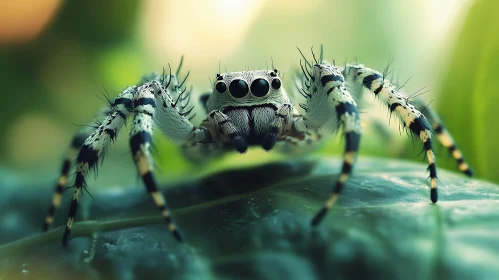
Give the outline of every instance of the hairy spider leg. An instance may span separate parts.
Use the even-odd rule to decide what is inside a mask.
[[[436,112],[426,104],[419,98],[414,100],[414,104],[420,111],[424,113],[427,118],[431,123],[433,127],[433,129],[437,136],[438,141],[445,147],[447,148],[457,163],[459,170],[463,173],[470,177],[473,177],[473,172],[469,165],[465,160],[462,153],[456,144],[453,138],[450,133],[445,127],[443,123]]]
[[[136,91],[136,87],[128,87],[117,97],[111,105],[109,113],[95,131],[85,140],[78,153],[76,160],[76,174],[71,203],[68,217],[62,243],[66,246],[70,239],[71,229],[76,216],[82,188],[86,187],[86,177],[91,170],[96,168],[99,160],[103,159],[108,144],[115,139],[119,131],[125,123],[127,117],[132,111],[131,105],[133,96]]]
[[[189,121],[188,116],[192,109],[186,109],[189,102],[189,92],[185,93],[184,83],[187,77],[179,84],[177,80],[177,75],[172,75],[171,70],[169,75],[159,75],[154,73],[144,76],[139,86],[130,86],[117,96],[110,105],[107,115],[99,126],[85,139],[76,156],[76,175],[70,208],[62,243],[66,246],[70,239],[71,229],[76,216],[82,188],[86,187],[86,177],[91,170],[97,168],[98,161],[103,159],[108,144],[115,139],[119,131],[126,122],[127,117],[133,113],[135,115],[132,128],[130,142],[134,161],[146,187],[156,205],[160,210],[167,223],[169,229],[177,240],[182,240],[170,216],[163,194],[158,191],[153,173],[153,161],[150,151],[152,143],[152,130],[153,122],[169,138],[178,142],[188,143],[206,140],[209,136],[205,129],[196,129]],[[69,168],[65,161],[61,178],[65,178]],[[55,200],[58,200],[60,191],[58,186]],[[71,162],[70,154],[67,159]],[[47,220],[51,222],[50,216]],[[52,215],[53,210],[49,209]]]
[[[322,208],[314,217],[311,222],[312,226],[317,226],[337,200],[340,192],[351,174],[357,155],[360,143],[361,134],[360,129],[360,120],[357,108],[357,104],[345,86],[345,79],[335,66],[319,61],[314,66],[310,65],[310,71],[307,66],[303,70],[307,76],[307,88],[304,92],[307,99],[305,116],[295,119],[295,129],[299,131],[316,133],[320,130],[327,130],[334,132],[342,125],[345,141],[345,150],[341,172],[334,186],[331,194]]]
[[[437,186],[437,172],[431,137],[432,131],[432,127],[424,115],[414,106],[408,102],[407,98],[402,95],[397,91],[395,86],[390,83],[382,74],[372,69],[359,65],[347,65],[343,71],[348,83],[352,83],[359,87],[363,87],[373,94],[377,99],[386,104],[391,114],[395,114],[400,119],[401,123],[420,139],[423,144],[427,161],[431,184],[431,188],[430,197],[432,202],[436,203],[438,199]]]
[[[183,239],[174,223],[167,205],[163,194],[158,190],[156,180],[153,171],[154,166],[153,159],[151,154],[152,140],[153,119],[157,104],[157,97],[161,97],[163,89],[166,93],[163,97],[168,98],[167,91],[154,81],[142,85],[138,90],[136,98],[134,100],[134,110],[135,116],[133,121],[130,139],[130,145],[133,158],[148,193],[149,193],[167,224],[169,229],[172,234],[181,243]],[[172,104],[171,99],[165,99],[164,102],[165,107]]]
[[[54,214],[56,210],[60,205],[62,200],[62,195],[67,185],[69,172],[71,168],[77,157],[79,149],[83,144],[85,140],[90,134],[86,129],[83,129],[74,136],[72,140],[68,151],[63,162],[60,173],[54,192],[51,204],[49,208],[48,213],[44,221],[42,230],[45,232],[50,228],[54,221]]]

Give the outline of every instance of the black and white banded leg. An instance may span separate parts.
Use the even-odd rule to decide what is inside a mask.
[[[428,165],[428,169],[430,174],[431,188],[430,197],[432,202],[436,203],[438,199],[437,188],[437,172],[431,137],[432,131],[432,127],[426,118],[416,107],[409,103],[407,98],[399,93],[394,85],[393,85],[381,74],[373,69],[367,68],[361,65],[347,65],[343,71],[347,81],[352,84],[358,87],[362,87],[366,89],[387,106],[391,114],[395,115],[400,119],[401,123],[420,139],[423,144]]]
[[[345,150],[342,168],[341,172],[334,186],[330,196],[320,211],[316,214],[312,220],[312,226],[317,226],[337,200],[339,194],[351,174],[359,148],[361,135],[360,128],[360,121],[356,103],[351,95],[345,86],[344,78],[335,66],[320,62],[310,67],[311,71],[304,69],[307,87],[304,91],[307,99],[306,112],[302,118],[300,117],[295,120],[295,130],[304,132],[309,131],[313,133],[320,131],[336,132],[339,126],[343,127],[345,142]]]
[[[153,118],[159,107],[161,110],[177,112],[173,115],[180,113],[172,107],[173,103],[167,89],[163,88],[159,82],[155,81],[151,81],[139,87],[137,94],[133,101],[134,111],[135,116],[133,120],[130,138],[130,145],[133,159],[147,190],[167,224],[170,231],[179,242],[183,240],[173,221],[165,200],[164,196],[158,189],[153,170],[154,165],[151,153],[152,142]],[[191,130],[194,130],[191,124]]]
[[[169,76],[169,80],[154,80],[146,83],[138,88],[137,93],[133,101],[133,105],[135,117],[133,121],[130,139],[131,152],[135,163],[147,190],[164,219],[172,235],[179,241],[183,240],[177,228],[174,223],[166,203],[164,195],[159,191],[157,185],[153,171],[154,165],[151,153],[153,129],[154,124],[166,135],[171,139],[180,143],[204,141],[208,138],[207,132],[203,129],[196,128],[190,123],[186,113],[178,109],[186,106],[179,106],[178,99],[182,95],[178,95],[174,101],[169,90],[175,91],[178,90],[176,76]]]
[[[86,177],[91,170],[97,168],[97,164],[103,157],[108,144],[115,139],[119,131],[125,123],[127,117],[131,112],[132,99],[136,91],[136,87],[128,87],[117,97],[111,105],[109,113],[98,127],[84,142],[80,149],[76,158],[76,172],[75,180],[70,208],[62,243],[66,246],[70,239],[71,229],[77,214],[78,206],[82,188],[86,187]]]
[[[68,151],[63,162],[60,173],[54,192],[50,207],[49,208],[48,213],[44,221],[42,230],[47,231],[52,225],[54,221],[54,214],[56,209],[60,206],[62,198],[63,192],[65,191],[68,181],[69,171],[71,170],[72,166],[76,159],[79,151],[85,140],[90,134],[87,129],[83,129],[74,136],[72,140]]]
[[[114,140],[129,115],[135,114],[130,141],[134,161],[147,189],[156,205],[160,210],[168,225],[169,229],[177,240],[182,240],[173,222],[167,207],[163,194],[158,191],[156,182],[153,173],[153,162],[150,150],[152,143],[152,133],[153,121],[163,133],[173,140],[181,142],[202,141],[209,136],[204,129],[196,129],[187,118],[188,112],[180,112],[178,108],[185,108],[182,101],[178,103],[181,93],[177,93],[178,98],[174,101],[169,91],[169,86],[175,87],[176,92],[179,88],[172,80],[177,78],[172,75],[166,76],[150,75],[144,79],[144,84],[127,88],[110,104],[109,113],[98,127],[85,141],[81,147],[76,158],[76,175],[72,200],[63,240],[64,246],[69,242],[72,226],[77,214],[78,204],[82,188],[86,187],[85,181],[88,174],[92,169],[97,167],[98,161],[103,158],[107,145]]]
[[[456,144],[453,138],[450,133],[445,127],[443,123],[435,111],[426,104],[420,99],[415,99],[414,104],[421,112],[425,114],[426,118],[431,122],[433,129],[437,136],[438,141],[445,147],[447,148],[457,163],[459,170],[463,173],[470,177],[473,177],[473,172],[468,164],[465,160],[462,153]]]

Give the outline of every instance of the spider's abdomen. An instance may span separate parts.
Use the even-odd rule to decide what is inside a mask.
[[[274,119],[275,119],[277,107],[271,104],[260,104],[256,105],[239,107],[225,107],[222,112],[227,115],[231,123],[236,127],[239,136],[240,136],[245,140],[248,145],[261,145],[265,136],[271,133],[271,125]]]

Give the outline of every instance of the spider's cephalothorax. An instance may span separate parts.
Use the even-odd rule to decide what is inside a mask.
[[[300,64],[302,72],[296,79],[297,90],[302,96],[287,94],[277,70],[260,70],[217,74],[211,93],[201,96],[201,100],[206,116],[198,127],[190,123],[193,107],[189,106],[190,92],[185,90],[186,77],[179,84],[180,65],[175,74],[164,75],[152,74],[145,76],[140,84],[126,88],[111,102],[103,120],[91,131],[82,130],[75,136],[63,165],[51,206],[44,225],[46,231],[53,222],[53,214],[61,202],[61,196],[66,187],[71,164],[75,161],[75,180],[69,213],[62,244],[68,244],[73,222],[75,218],[82,189],[86,186],[86,177],[104,156],[107,145],[114,140],[129,117],[134,116],[130,136],[130,145],[133,159],[146,188],[168,225],[169,229],[177,240],[182,240],[168,210],[164,196],[158,190],[153,171],[154,166],[151,153],[153,126],[157,128],[169,138],[179,143],[185,155],[196,162],[234,150],[244,153],[249,146],[259,146],[266,150],[274,150],[289,154],[305,153],[316,143],[337,132],[339,128],[344,129],[345,149],[341,171],[324,206],[312,220],[312,225],[317,226],[334,203],[352,171],[360,143],[360,122],[357,104],[362,103],[366,93],[372,94],[389,109],[390,113],[398,118],[404,127],[412,132],[423,144],[430,174],[432,203],[437,201],[437,175],[432,143],[432,130],[436,133],[440,142],[451,151],[463,173],[471,176],[471,171],[451,137],[433,111],[417,100],[414,106],[379,72],[358,64],[346,65],[341,69],[322,60],[322,50],[320,58],[311,63],[304,58],[304,64]],[[292,104],[298,104],[305,111],[301,115]],[[425,110],[432,125],[420,111]]]
[[[213,142],[232,143],[238,152],[244,153],[249,145],[260,145],[266,150],[272,149],[282,128],[290,132],[292,123],[290,119],[292,107],[289,98],[284,90],[277,70],[257,70],[259,71],[236,72],[217,75],[213,91],[205,101],[205,108],[208,113],[208,118],[200,125],[208,130]],[[218,130],[219,126],[210,125],[210,118],[220,118],[225,130]],[[276,114],[279,108],[282,114]]]

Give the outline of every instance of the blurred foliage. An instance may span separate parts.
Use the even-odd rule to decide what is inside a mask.
[[[495,125],[499,101],[499,81],[498,77],[499,61],[499,18],[496,14],[499,9],[499,1],[493,0],[478,0],[471,9],[456,44],[443,86],[440,106],[437,108],[443,117],[446,124],[461,148],[466,158],[475,170],[477,176],[499,182],[499,174],[497,170],[497,158],[499,154],[499,148],[497,144],[499,136],[499,126]],[[445,162],[444,166],[455,166],[454,163]],[[445,116],[452,116],[452,118],[445,118]]]
[[[86,43],[90,45],[103,46],[120,43],[124,40],[128,40],[131,36],[134,30],[140,2],[139,0],[124,1],[108,1],[90,0],[88,1],[71,1],[65,5],[63,10],[55,23],[54,31],[65,32],[71,31],[73,36],[78,39],[81,43]]]
[[[137,49],[130,42],[134,36],[140,1],[92,1],[64,1],[57,15],[45,31],[29,44],[0,46],[0,82],[2,86],[0,101],[3,105],[0,111],[0,124],[4,132],[0,140],[0,160],[10,159],[12,165],[28,168],[39,166],[38,170],[43,173],[52,165],[60,161],[72,136],[79,126],[93,120],[92,113],[86,112],[84,108],[97,108],[103,104],[101,92],[105,92],[107,87],[120,88],[126,83],[131,84],[136,82],[144,70],[137,61]],[[81,116],[83,112],[88,116]]]

